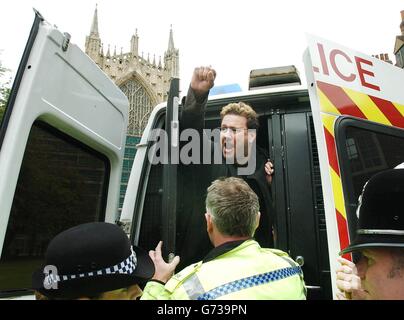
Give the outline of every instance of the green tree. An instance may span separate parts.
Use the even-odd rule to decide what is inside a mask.
[[[10,70],[4,67],[3,66],[1,60],[0,61],[0,122],[3,117],[5,110],[6,105],[11,91],[10,85],[11,79],[7,79],[4,83],[3,78],[4,77],[5,77]]]

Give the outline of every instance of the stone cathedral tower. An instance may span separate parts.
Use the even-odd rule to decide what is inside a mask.
[[[98,8],[96,7],[91,27],[90,33],[86,38],[85,51],[97,64],[120,88],[125,93],[129,100],[130,104],[128,129],[127,134],[140,137],[147,123],[150,114],[154,106],[161,102],[166,101],[171,77],[179,77],[179,50],[174,47],[173,32],[170,28],[168,47],[164,55],[164,60],[162,61],[160,56],[157,63],[155,53],[152,58],[149,53],[145,59],[142,52],[139,56],[139,37],[136,30],[130,41],[130,52],[123,53],[121,48],[118,54],[115,46],[112,55],[110,46],[109,44],[106,53],[98,30]]]
[[[399,68],[404,68],[404,10],[402,10],[401,13],[401,20],[402,20],[400,25],[401,35],[397,36],[396,39],[395,44],[394,53],[396,57],[396,66],[401,67]]]

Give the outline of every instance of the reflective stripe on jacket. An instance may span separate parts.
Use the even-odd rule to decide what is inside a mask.
[[[240,245],[208,262],[201,262],[191,265],[172,277],[165,286],[159,283],[151,281],[145,287],[142,299],[147,300],[156,299],[191,300],[238,299],[283,299],[288,300],[305,299],[305,288],[301,269],[285,252],[278,250],[261,248],[255,240],[247,240]]]

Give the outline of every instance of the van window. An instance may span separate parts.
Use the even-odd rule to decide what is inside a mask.
[[[54,236],[62,231],[79,224],[87,222],[104,220],[110,167],[108,159],[104,156],[49,126],[41,122],[36,122],[31,129],[26,148],[17,184],[10,214],[0,262],[0,295],[7,295],[7,292],[29,288],[31,284],[31,274],[42,262],[48,243]]]
[[[140,225],[139,230],[132,230],[132,237],[137,245],[146,250],[154,250],[159,241],[163,239],[163,213],[162,209],[163,193],[163,163],[153,164],[149,162],[148,156],[146,162],[142,171],[143,172],[139,186],[147,186],[143,190],[142,201],[138,201],[137,205],[134,209],[134,221],[139,221]],[[156,121],[153,125],[153,129],[160,129],[164,130],[165,113],[156,114]],[[154,142],[149,142],[148,151],[149,151]],[[155,156],[161,156],[158,152]],[[135,223],[133,223],[133,227],[135,227]]]
[[[150,165],[150,169],[144,202],[141,224],[139,239],[138,245],[146,250],[151,250],[155,248],[158,243],[163,237],[162,209],[162,198],[163,194],[162,185],[163,164],[157,164],[155,165]]]
[[[343,184],[350,231],[351,237],[355,231],[357,222],[356,211],[358,198],[362,191],[365,184],[372,176],[381,171],[391,169],[404,162],[404,130],[399,128],[391,127],[356,119],[346,118],[336,123],[336,141],[340,157],[341,171],[341,176]]]

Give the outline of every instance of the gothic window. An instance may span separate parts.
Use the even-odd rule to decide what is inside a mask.
[[[145,88],[133,79],[131,79],[119,87],[128,98],[130,104],[129,113],[128,135],[141,136],[146,125],[149,117],[154,106],[153,100],[147,92],[146,92]]]
[[[404,68],[404,44],[397,53],[396,55],[397,65],[402,68]]]

